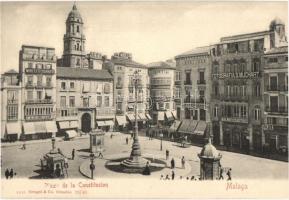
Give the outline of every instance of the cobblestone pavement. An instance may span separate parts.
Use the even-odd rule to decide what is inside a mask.
[[[286,162],[279,161],[255,157],[248,155],[233,153],[232,152],[220,151],[222,157],[221,162],[223,167],[232,167],[232,175],[233,179],[288,179],[288,163]],[[47,141],[48,142],[34,143],[26,143],[26,150],[22,150],[20,145],[14,145],[2,147],[1,164],[2,168],[1,170],[3,179],[6,168],[13,168],[16,173],[17,173],[16,178],[31,178],[39,176],[35,171],[40,169],[40,158],[51,149],[51,142]],[[146,137],[140,137],[140,142],[142,149],[142,153],[147,156],[152,155],[165,158],[165,152],[166,148],[170,151],[170,155],[176,159],[176,166],[180,165],[179,160],[183,155],[190,166],[186,167],[186,171],[176,171],[176,178],[179,178],[180,174],[187,176],[199,176],[199,159],[197,155],[201,150],[201,147],[192,146],[185,148],[180,147],[178,144],[167,141],[163,141],[163,151],[160,151],[160,140],[155,139],[150,140]],[[125,134],[117,133],[110,139],[110,133],[106,133],[105,138],[105,144],[104,159],[96,159],[96,171],[98,170],[97,174],[102,177],[124,177],[119,173],[113,172],[105,168],[104,164],[107,160],[120,154],[129,156],[131,149],[132,139],[129,140],[129,145],[126,145],[125,138],[131,136]],[[70,158],[72,149],[76,148],[76,155],[74,160],[69,160],[69,166],[68,173],[70,178],[86,178],[80,173],[79,168],[82,163],[89,159],[89,153],[82,150],[89,149],[89,137],[79,139],[75,139],[70,141],[60,141],[56,142],[56,148],[60,148],[64,154]],[[153,177],[159,178],[162,173],[165,175],[170,174],[171,170],[170,169],[166,169],[156,173],[152,173]]]

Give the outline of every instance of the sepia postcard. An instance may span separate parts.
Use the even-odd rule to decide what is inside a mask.
[[[288,3],[284,1],[234,1],[230,2],[188,1],[65,1],[45,1],[17,2],[1,1],[0,5],[1,53],[1,198],[64,199],[108,198],[113,199],[151,198],[158,199],[210,199],[289,198],[288,161]]]

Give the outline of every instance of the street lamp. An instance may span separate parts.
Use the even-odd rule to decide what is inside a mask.
[[[95,167],[94,162],[94,158],[95,158],[93,153],[90,154],[90,158],[91,164],[90,165],[91,175],[91,179],[93,179],[93,174]]]
[[[160,147],[161,152],[162,150],[162,143],[163,137],[163,133],[161,131],[160,136],[161,140]]]

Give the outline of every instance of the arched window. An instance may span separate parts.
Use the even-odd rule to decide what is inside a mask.
[[[259,120],[261,116],[260,106],[258,105],[254,107],[254,112],[253,110],[254,114],[254,120]]]
[[[77,25],[77,33],[79,33],[80,32],[79,25]]]

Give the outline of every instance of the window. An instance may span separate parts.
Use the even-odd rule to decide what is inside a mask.
[[[33,63],[28,63],[28,68],[33,68]]]
[[[97,96],[97,105],[95,106],[100,107],[102,106],[102,96]]]
[[[77,32],[79,33],[80,32],[79,27],[79,25],[77,25]]]
[[[218,96],[219,92],[219,88],[218,85],[215,85],[214,88],[214,95],[217,96]]]
[[[199,79],[200,83],[204,83],[205,82],[204,77],[204,72],[202,71],[203,72],[199,72]]]
[[[9,90],[11,91],[7,91],[7,97],[8,103],[12,103],[17,102],[17,91],[13,90]]]
[[[65,96],[61,96],[60,101],[60,106],[62,107],[66,107],[66,97]]]
[[[73,90],[74,90],[74,82],[70,82],[70,89]]]
[[[17,120],[18,118],[18,106],[16,105],[8,105],[7,108],[7,120]]]
[[[268,63],[277,63],[278,61],[277,57],[272,57],[268,59]]]
[[[240,110],[241,108],[241,117],[244,118],[247,116],[247,111],[246,106],[242,105],[241,104]]]
[[[51,79],[53,79],[49,76],[47,76],[46,79],[46,86],[51,87]]]
[[[76,65],[79,66],[80,66],[80,58],[77,58],[77,60]],[[79,48],[79,47],[78,46],[78,48]]]
[[[285,59],[285,61],[288,61],[288,56],[286,56]]]
[[[104,99],[104,105],[105,107],[109,107],[109,96],[105,96]]]
[[[85,97],[84,99],[83,97],[83,107],[89,107],[89,98]]]
[[[42,77],[43,79],[42,75],[38,75],[37,78],[37,85],[40,86],[42,85]]]
[[[69,99],[69,106],[71,107],[75,107],[75,96],[70,96]]]
[[[27,93],[27,100],[33,100],[33,91],[28,90]]]
[[[180,88],[176,88],[176,98],[180,98]]]
[[[37,99],[40,100],[42,99],[42,91],[37,91]]]
[[[191,82],[191,72],[187,72],[185,73],[186,75],[186,84],[190,84]]]
[[[110,86],[107,82],[104,86],[104,92],[105,94],[109,94],[110,92]]]
[[[176,73],[176,81],[180,81],[180,76],[181,74],[178,70]]]
[[[258,61],[254,61],[253,63],[253,67],[252,71],[255,72],[259,72],[260,70],[260,62]]]
[[[170,109],[170,103],[166,103],[165,106],[165,107],[167,110]]]
[[[214,117],[218,117],[218,107],[215,107],[214,110]]]
[[[27,85],[33,85],[33,76],[27,76]]]
[[[254,88],[254,96],[259,97],[261,92],[260,91],[260,85],[258,84],[256,84]]]
[[[66,83],[65,82],[61,82],[61,89],[64,90],[66,89]]]
[[[260,109],[259,108],[255,108],[254,111],[254,118],[255,120],[259,120],[260,118]]]

